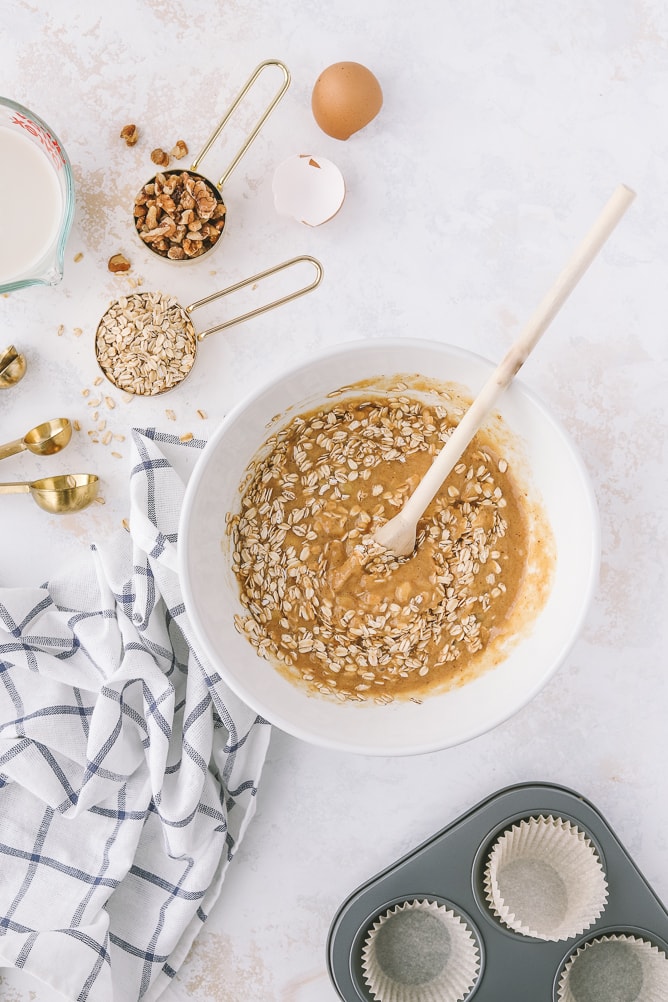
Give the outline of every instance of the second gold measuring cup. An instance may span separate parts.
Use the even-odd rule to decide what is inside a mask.
[[[113,301],[101,319],[96,332],[95,346],[97,361],[104,376],[118,388],[128,393],[151,396],[163,393],[181,384],[193,367],[198,343],[211,334],[255,317],[305,294],[319,286],[323,275],[322,266],[315,258],[305,255],[286,261],[210,295],[184,308],[175,298],[160,292],[137,292]],[[284,270],[303,263],[311,265],[316,272],[311,282],[266,304],[196,333],[190,316],[194,311],[218,299]]]
[[[159,172],[137,193],[134,205],[134,222],[138,234],[146,246],[154,253],[172,261],[188,261],[204,256],[216,246],[226,224],[226,208],[222,195],[222,187],[256,137],[265,121],[286,91],[290,82],[290,74],[286,66],[278,60],[267,60],[258,65],[188,170],[180,169]],[[283,82],[273,98],[216,184],[197,171],[200,162],[208,153],[232,115],[264,70],[273,66],[281,71]]]

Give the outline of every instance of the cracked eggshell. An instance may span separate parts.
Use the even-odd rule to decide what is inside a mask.
[[[339,168],[329,160],[311,154],[300,154],[289,158],[277,167],[273,177],[272,188],[275,207],[278,213],[295,219],[307,225],[318,226],[332,218],[338,211],[345,199],[345,183]]]

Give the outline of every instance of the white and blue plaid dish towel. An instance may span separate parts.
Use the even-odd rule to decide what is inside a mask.
[[[0,588],[0,967],[20,967],[76,1002],[128,1002],[157,999],[178,969],[219,894],[225,872],[254,811],[255,798],[271,728],[233,695],[194,648],[176,571],[177,528],[184,484],[165,455],[165,446],[180,446],[179,438],[150,430],[133,431],[129,531],[88,550],[43,588]],[[194,440],[187,447],[200,449],[205,443]]]

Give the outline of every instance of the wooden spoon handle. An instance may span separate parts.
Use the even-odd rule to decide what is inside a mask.
[[[456,463],[497,400],[512,380],[608,238],[635,197],[635,192],[623,184],[618,186],[593,225],[573,254],[503,359],[493,372],[456,427],[418,486],[404,505],[401,512],[408,521],[420,517]]]

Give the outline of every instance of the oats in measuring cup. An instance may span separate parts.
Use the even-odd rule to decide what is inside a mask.
[[[156,395],[178,385],[193,367],[196,349],[196,334],[191,320],[176,299],[161,292],[141,292],[122,297],[112,303],[101,319],[96,335],[96,352],[98,364],[107,378],[121,390],[144,395]]]

